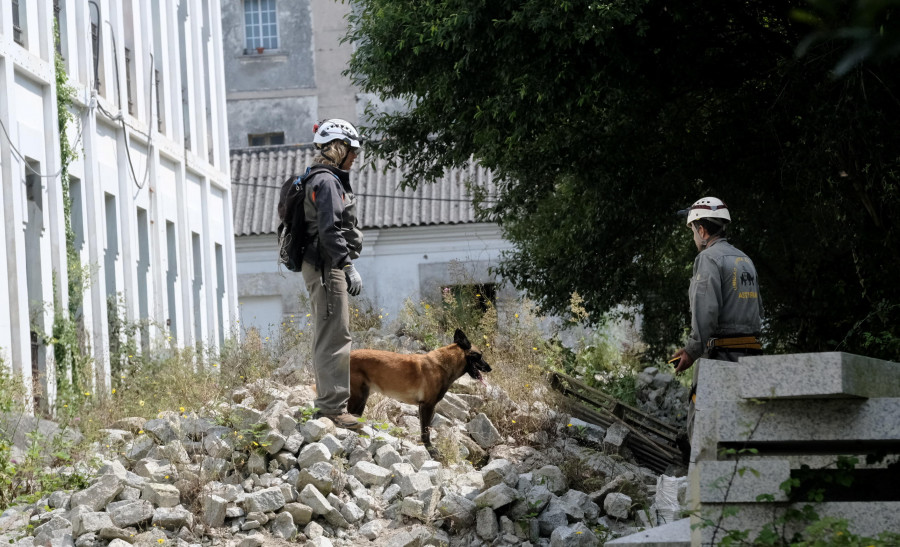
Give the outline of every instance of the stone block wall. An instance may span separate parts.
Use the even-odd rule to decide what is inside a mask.
[[[811,505],[820,518],[832,516],[848,519],[850,532],[875,538],[880,532],[900,532],[900,492],[889,484],[900,484],[900,369],[900,364],[843,353],[825,353],[748,357],[732,363],[702,359],[697,362],[699,379],[691,449],[689,504],[693,511],[691,545],[716,545],[729,530],[749,530],[751,541],[765,525],[788,510]],[[849,473],[854,480],[850,487],[827,487],[824,502],[814,503],[788,496],[779,486],[789,478],[802,478],[810,469],[836,469],[833,463],[841,456],[855,457],[859,461]],[[804,522],[790,523],[782,530],[787,539],[805,527]],[[868,455],[884,456],[878,461],[866,463]],[[706,518],[719,526],[701,525]]]

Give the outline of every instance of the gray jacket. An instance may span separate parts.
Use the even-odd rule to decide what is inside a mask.
[[[759,334],[763,315],[763,309],[755,267],[747,255],[734,247],[725,239],[719,239],[710,243],[695,259],[689,293],[692,321],[691,335],[684,349],[692,358],[699,358],[706,350],[707,341],[712,337],[728,337]]]
[[[304,260],[320,268],[325,267],[340,269],[359,257],[362,247],[363,237],[356,215],[356,198],[349,183],[349,172],[329,167],[329,172],[316,173],[307,181],[304,208],[306,228],[310,243],[304,255]]]

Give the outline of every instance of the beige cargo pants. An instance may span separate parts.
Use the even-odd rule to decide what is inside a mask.
[[[324,277],[324,287],[322,272],[304,260],[301,271],[309,294],[314,321],[313,366],[316,381],[317,397],[314,404],[322,414],[329,415],[340,414],[346,411],[350,390],[350,360],[351,340],[349,326],[349,300],[345,275],[340,269],[329,269]]]

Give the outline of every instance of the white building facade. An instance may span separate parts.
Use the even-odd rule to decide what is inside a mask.
[[[144,352],[162,345],[222,344],[238,314],[219,0],[0,0],[0,223],[0,272],[7,274],[6,290],[0,289],[0,357],[4,370],[21,376],[26,386],[40,385],[40,396],[32,400],[52,411],[58,381],[50,334],[61,316],[77,323],[92,364],[85,385],[107,394],[112,384],[110,322],[142,324],[135,335]],[[61,55],[68,85],[74,88],[70,122],[60,135],[56,63],[57,52]],[[62,180],[62,139],[76,152],[68,167],[68,193]],[[80,290],[70,291],[70,283],[81,284]],[[73,264],[85,274],[75,276]],[[67,242],[67,221],[72,233]]]

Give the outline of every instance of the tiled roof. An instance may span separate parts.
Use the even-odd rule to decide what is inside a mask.
[[[384,163],[367,167],[362,156],[354,165],[351,174],[351,184],[359,200],[358,214],[362,228],[376,228],[475,222],[475,212],[466,183],[471,182],[488,190],[488,195],[496,195],[495,187],[490,171],[474,164],[448,172],[441,180],[433,184],[423,184],[416,190],[400,190],[401,169],[383,170]],[[284,145],[231,150],[232,194],[235,236],[275,233],[279,222],[276,209],[280,184],[291,175],[303,172],[312,159],[315,151],[311,145]]]

